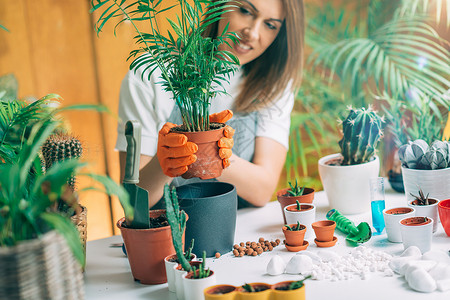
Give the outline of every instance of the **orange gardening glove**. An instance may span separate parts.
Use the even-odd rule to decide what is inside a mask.
[[[170,132],[170,129],[178,125],[167,122],[159,132],[157,151],[157,155],[159,162],[164,174],[171,177],[178,177],[185,173],[188,169],[188,165],[194,163],[197,159],[195,154],[199,147],[194,143],[188,142],[186,136],[178,133]]]
[[[232,148],[234,144],[233,136],[235,131],[231,126],[227,125],[224,128],[224,136],[218,141],[219,151],[219,155],[223,162],[223,168],[227,168],[230,164],[229,159],[232,154]],[[218,113],[211,114],[209,117],[210,122],[224,123],[228,121],[228,120],[232,118],[233,114],[231,110],[225,110]]]

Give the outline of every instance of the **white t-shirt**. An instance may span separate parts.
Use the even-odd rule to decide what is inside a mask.
[[[124,133],[125,123],[129,120],[136,120],[140,122],[142,126],[141,154],[152,156],[156,155],[157,147],[157,140],[159,131],[169,118],[171,113],[174,108],[175,102],[172,98],[172,93],[164,91],[161,85],[156,83],[161,82],[160,75],[160,71],[156,70],[151,76],[149,81],[147,72],[141,80],[141,73],[138,69],[139,72],[129,71],[123,80],[120,91],[119,112],[118,136],[116,144],[116,150],[125,152],[127,143]],[[287,88],[282,97],[271,105],[258,111],[256,118],[257,125],[255,135],[257,136],[270,138],[281,144],[288,150],[288,144],[290,120],[290,114],[292,110],[294,102],[294,94]],[[215,98],[211,100],[210,113],[216,113],[228,109],[233,109],[234,98],[238,95],[241,81],[242,71],[238,71],[231,78],[229,83],[223,83],[223,86],[229,95],[219,93]]]

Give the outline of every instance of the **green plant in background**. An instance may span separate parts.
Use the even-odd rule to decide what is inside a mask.
[[[333,147],[337,131],[333,120],[341,119],[345,106],[363,107],[373,103],[378,106],[383,106],[389,131],[397,122],[403,122],[400,128],[411,127],[419,120],[423,122],[432,120],[427,129],[421,126],[395,133],[395,139],[407,140],[409,135],[428,134],[438,127],[442,119],[441,112],[448,111],[450,101],[448,96],[449,84],[449,52],[443,46],[445,42],[431,26],[447,21],[447,27],[450,23],[450,6],[442,6],[442,0],[406,0],[396,1],[366,0],[362,1],[348,0],[339,2],[340,8],[331,0],[324,3],[309,2],[306,7],[307,25],[305,41],[311,53],[307,58],[302,86],[296,98],[296,102],[292,116],[290,147],[286,162],[287,178],[303,176],[318,184],[314,179],[317,161],[323,154],[336,152]],[[435,6],[436,18],[429,17],[428,9]],[[396,108],[400,109],[403,118],[398,118]],[[442,12],[446,17],[440,18]],[[395,108],[392,103],[400,105]]]
[[[227,33],[228,26],[214,39],[205,35],[208,25],[218,21],[222,13],[232,7],[227,0],[210,1],[206,0],[193,0],[193,6],[186,0],[178,0],[178,4],[167,8],[161,8],[162,1],[92,0],[92,12],[98,11],[104,8],[103,12],[96,23],[96,30],[98,34],[107,22],[113,19],[119,19],[116,27],[125,21],[129,21],[134,26],[136,33],[136,44],[140,47],[131,52],[129,58],[134,59],[129,68],[135,71],[140,68],[146,71],[149,77],[158,67],[161,72],[161,83],[165,90],[172,93],[174,99],[181,112],[184,129],[188,131],[204,131],[209,130],[209,108],[211,99],[218,93],[226,93],[224,89],[220,90],[222,83],[228,80],[231,73],[235,71],[239,62],[236,57],[229,52],[217,50],[219,46],[229,38],[233,43],[237,41],[236,34]],[[181,10],[181,20],[178,16],[177,22],[168,20],[177,37],[175,37],[170,33],[161,32],[156,19],[157,15],[178,5]],[[151,32],[143,32],[138,28],[139,22],[144,22]]]
[[[285,226],[287,230],[292,231],[299,231],[305,229],[305,226],[300,224],[298,220],[297,223],[295,226],[291,227],[290,225],[286,224]]]
[[[192,268],[183,250],[183,241],[182,237],[186,227],[186,213],[182,210],[180,211],[178,200],[175,187],[170,188],[167,183],[164,187],[164,198],[165,202],[167,219],[171,229],[172,239],[173,245],[175,249],[177,256],[179,262],[184,270],[190,272]],[[191,244],[193,247],[193,242]],[[190,253],[189,256],[190,259]]]
[[[56,113],[70,109],[95,109],[101,111],[106,108],[89,105],[80,105],[58,109],[50,108],[49,103],[58,95],[49,95],[37,101],[38,105],[32,103],[27,105],[20,101],[13,101],[6,104],[2,101],[2,108],[8,107],[0,111],[0,116],[2,132],[0,149],[7,150],[2,152],[2,162],[0,168],[0,247],[11,247],[22,241],[37,238],[50,230],[55,229],[64,236],[76,259],[84,266],[85,259],[77,230],[74,224],[69,220],[69,216],[55,209],[58,199],[66,199],[69,203],[74,194],[67,187],[67,181],[73,174],[89,177],[103,186],[104,190],[101,191],[118,196],[128,216],[132,218],[133,214],[128,199],[128,195],[124,189],[108,177],[100,175],[87,173],[80,173],[79,170],[86,164],[75,159],[71,159],[55,163],[49,169],[44,170],[40,156],[40,149],[44,142],[59,128],[61,120],[54,117]],[[94,187],[84,187],[80,192],[93,189],[100,190]],[[22,135],[11,137],[11,133],[23,133]],[[43,107],[47,107],[44,112],[39,110]],[[14,146],[7,143],[14,140]],[[40,115],[40,120],[35,119],[36,115]]]
[[[202,257],[202,261],[198,268],[197,269],[194,265],[192,268],[193,276],[194,279],[198,279],[205,278],[209,277],[211,273],[210,268],[206,269],[206,251],[203,251]]]
[[[295,181],[295,185],[291,185],[293,184],[290,182],[288,182],[290,188],[287,192],[292,196],[299,196],[303,195],[304,190],[305,188],[304,186],[302,187],[298,185],[297,178]]]
[[[343,137],[339,142],[339,144],[343,158],[341,165],[354,165],[368,162],[375,156],[377,145],[383,136],[383,132],[382,128],[384,121],[382,117],[378,116],[376,112],[374,112],[370,105],[368,109],[363,108],[355,109],[350,108],[350,111],[347,117],[342,123],[343,133]]]

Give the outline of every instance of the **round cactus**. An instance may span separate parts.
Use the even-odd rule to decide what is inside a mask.
[[[398,153],[403,166],[408,168],[415,169],[441,169],[446,168],[450,166],[450,143],[441,141],[434,141],[430,147],[424,140],[419,139],[404,145],[399,148]]]
[[[377,146],[383,135],[382,126],[384,122],[383,118],[378,116],[376,112],[369,107],[368,109],[363,108],[359,109],[350,109],[350,112],[347,118],[342,122],[343,130],[343,137],[339,142],[339,144],[343,158],[342,165],[351,165],[364,163],[369,161],[375,154]]]

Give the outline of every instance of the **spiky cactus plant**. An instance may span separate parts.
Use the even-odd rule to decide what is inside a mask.
[[[166,208],[166,213],[167,217],[171,230],[173,246],[174,246],[179,262],[184,270],[188,272],[192,270],[191,266],[185,256],[184,256],[182,236],[186,227],[186,215],[184,211],[179,209],[179,205],[175,187],[171,189],[167,183],[164,187],[164,197]]]
[[[382,125],[384,121],[383,117],[378,116],[376,112],[369,105],[368,109],[363,108],[355,109],[350,108],[350,112],[346,119],[342,122],[343,130],[343,137],[339,142],[339,144],[343,158],[341,165],[353,165],[368,162],[375,154],[377,146],[383,135]]]
[[[76,138],[70,135],[66,134],[58,133],[60,134],[55,134],[49,137],[43,145],[42,148],[42,153],[44,158],[46,170],[50,169],[53,164],[57,162],[61,162],[68,159],[79,159],[83,152],[82,146],[80,141]],[[68,184],[72,191],[75,191],[76,179],[74,176],[71,176],[68,182]]]

